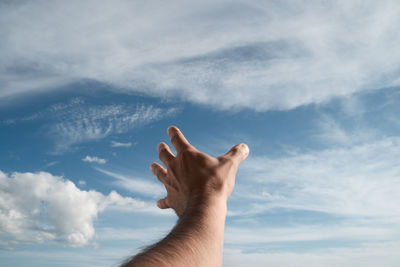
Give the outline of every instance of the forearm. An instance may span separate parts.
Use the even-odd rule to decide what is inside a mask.
[[[142,253],[133,258],[126,266],[196,266],[218,267],[222,266],[222,258],[225,218],[226,216],[226,199],[219,197],[198,197],[190,200],[186,209],[179,220],[177,224],[168,236]]]

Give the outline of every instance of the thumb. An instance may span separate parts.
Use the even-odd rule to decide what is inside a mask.
[[[225,155],[222,156],[225,158],[229,158],[233,160],[239,164],[240,163],[246,159],[249,153],[249,149],[247,145],[243,143],[242,143],[232,147]]]
[[[168,201],[166,196],[165,198],[159,199],[157,202],[157,206],[161,209],[165,209],[170,208],[168,204]]]

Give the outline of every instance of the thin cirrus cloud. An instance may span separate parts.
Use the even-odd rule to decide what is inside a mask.
[[[293,266],[293,262],[296,262],[296,266],[303,267],[313,267],[324,266],[328,267],[345,266],[363,266],[367,267],[386,266],[394,267],[398,265],[399,258],[398,253],[398,248],[400,244],[397,242],[387,242],[375,244],[365,245],[361,247],[354,247],[321,249],[313,251],[273,251],[249,253],[236,248],[228,249],[224,249],[224,264],[234,267],[240,267],[246,265],[257,267],[270,266]]]
[[[130,147],[132,146],[132,142],[128,142],[124,143],[123,142],[111,141],[111,147],[117,148],[118,147]]]
[[[52,105],[49,109],[54,111],[52,115],[38,115],[39,118],[45,116],[47,117],[49,122],[46,122],[44,128],[53,140],[55,144],[55,153],[61,153],[68,150],[75,145],[90,141],[100,140],[112,134],[119,134],[127,132],[132,129],[172,115],[177,111],[176,108],[162,108],[149,105],[131,105],[123,104],[101,105],[92,105],[86,104],[82,101],[73,101],[65,105]]]
[[[121,134],[133,129],[175,114],[178,112],[178,108],[173,107],[165,108],[152,105],[138,104],[116,104],[100,105],[86,103],[85,99],[77,97],[65,103],[56,103],[40,111],[25,117],[10,118],[2,122],[5,124],[12,124],[36,121],[37,122],[43,123],[42,130],[55,143],[54,153],[61,153],[70,149],[75,145],[91,141],[100,140],[113,134]],[[130,147],[132,143],[123,143],[112,141],[111,145],[114,147]]]
[[[251,182],[237,186],[236,197],[248,199],[251,203],[252,208],[232,210],[231,215],[264,213],[272,209],[278,208],[320,212],[335,215],[378,218],[382,220],[400,220],[400,213],[396,203],[400,203],[399,191],[400,187],[399,177],[400,169],[400,137],[385,137],[380,139],[366,143],[356,144],[340,147],[302,153],[295,153],[277,158],[270,158],[266,156],[257,156],[249,158],[241,167],[241,175],[247,177]]]
[[[372,229],[364,226],[358,227],[345,226],[337,227],[326,226],[310,226],[267,228],[233,228],[229,227],[226,229],[224,249],[224,265],[239,267],[247,265],[256,267],[271,266],[292,266],[295,261],[297,266],[312,267],[324,266],[333,267],[350,265],[371,267],[382,266],[397,266],[399,258],[398,253],[399,242],[389,241],[398,237],[398,232],[383,227]],[[164,236],[168,233],[169,227],[149,227],[137,229],[127,228],[98,228],[97,233],[100,240],[132,243],[136,241],[146,242],[150,239],[155,240]],[[379,237],[384,242],[370,242],[364,243],[360,246],[337,247],[334,242],[338,240],[336,236],[348,244],[355,240],[363,243],[367,239]],[[303,249],[282,249],[282,246],[292,247],[297,242],[308,242],[318,245],[318,249],[310,249],[309,245],[302,245]],[[334,243],[333,247],[324,247],[329,239]],[[261,249],[254,249],[255,245],[261,245]],[[105,253],[109,252],[109,248],[103,249]],[[124,254],[120,253],[119,257],[124,258]]]
[[[75,82],[85,78],[113,85],[116,91],[136,91],[159,97],[173,97],[222,109],[237,108],[251,108],[257,110],[290,109],[303,105],[328,101],[334,97],[347,96],[360,91],[400,85],[398,65],[400,59],[398,30],[400,25],[399,6],[396,0],[376,1],[342,1],[334,2],[298,1],[210,1],[192,2],[170,1],[164,4],[157,1],[136,2],[128,1],[72,1],[64,2],[42,1],[33,3],[9,2],[1,4],[0,21],[2,67],[0,73],[3,84],[0,98],[24,92],[35,92],[39,90],[54,90],[61,85]]]
[[[130,212],[136,212],[159,213],[154,205],[128,197],[124,197],[113,191],[106,195],[93,190],[79,190],[72,181],[45,172],[33,173],[15,173],[8,175],[0,171],[0,237],[11,244],[20,243],[33,243],[58,242],[75,248],[89,244],[95,238],[95,230],[93,224],[99,214],[108,209],[115,209]]]
[[[95,156],[93,157],[87,155],[86,157],[82,159],[82,161],[92,163],[104,164],[108,161],[106,159],[100,158]]]
[[[400,212],[398,208],[400,184],[399,179],[400,167],[400,140],[398,136],[370,137],[365,138],[364,133],[352,132],[338,123],[331,127],[340,129],[329,136],[323,134],[323,139],[340,144],[326,149],[297,152],[290,151],[285,155],[279,157],[259,156],[250,156],[241,166],[236,188],[231,198],[231,208],[227,214],[238,220],[244,216],[253,224],[250,231],[248,227],[236,226],[228,226],[226,230],[226,248],[224,252],[225,265],[240,266],[247,264],[254,266],[276,265],[283,266],[291,266],[295,261],[298,266],[328,266],[347,265],[358,266],[362,261],[364,266],[397,266],[398,257]],[[281,216],[278,224],[263,217],[272,217]],[[326,131],[332,128],[323,126]],[[328,119],[330,125],[335,121]]]
[[[100,172],[114,179],[113,184],[119,187],[129,191],[140,195],[155,196],[162,196],[166,193],[165,189],[161,184],[156,182],[152,182],[142,179],[136,177],[130,176],[97,167],[95,169]]]

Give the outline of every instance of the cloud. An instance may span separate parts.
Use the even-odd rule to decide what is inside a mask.
[[[400,44],[397,27],[400,23],[399,6],[396,0],[374,1],[342,1],[335,2],[273,1],[211,1],[191,2],[171,1],[167,4],[154,1],[139,4],[131,1],[79,1],[57,2],[50,1],[28,2],[7,2],[1,4],[0,23],[2,65],[0,75],[3,89],[0,93],[0,98],[31,92],[56,89],[63,85],[89,79],[112,85],[113,90],[144,93],[153,96],[173,98],[209,105],[220,109],[249,108],[257,110],[290,109],[306,104],[326,102],[333,98],[350,95],[361,91],[399,85],[399,71],[400,53],[397,48]]]
[[[93,162],[100,164],[104,164],[108,161],[107,160],[102,158],[96,157],[87,156],[81,160],[83,161],[92,163]]]
[[[111,141],[111,147],[131,147],[132,145],[132,143],[130,142],[124,143],[115,141]]]
[[[294,265],[301,267],[315,267],[322,266],[331,267],[342,266],[373,267],[377,266],[396,267],[400,259],[399,254],[397,249],[400,244],[395,242],[389,242],[367,245],[355,248],[353,247],[339,248],[321,249],[314,251],[277,251],[257,252],[251,253],[236,248],[228,249],[224,249],[224,265],[228,266],[237,267],[248,265],[256,267],[269,266],[289,267]]]
[[[90,141],[97,141],[113,134],[118,134],[125,133],[133,129],[175,114],[179,111],[179,108],[173,107],[164,108],[151,105],[147,105],[138,103],[134,104],[114,104],[102,105],[87,103],[84,98],[77,97],[63,103],[56,103],[40,111],[24,117],[13,117],[1,122],[5,124],[13,124],[29,122],[38,122],[43,124],[42,129],[42,134],[48,135],[55,143],[55,153],[59,153],[68,150],[75,145]],[[128,147],[135,144],[130,142],[126,143],[111,141],[112,147]]]
[[[99,228],[98,231],[99,239],[108,241],[112,240],[125,241],[129,241],[138,240],[144,243],[150,240],[155,240],[160,239],[166,236],[170,231],[174,224],[170,225],[162,225],[155,227],[131,228],[108,228],[110,227]]]
[[[123,188],[131,192],[137,193],[141,195],[153,196],[162,196],[166,194],[165,188],[159,183],[149,181],[131,176],[129,176],[103,169],[99,168],[94,168],[98,171],[106,175],[115,179],[113,184],[121,188]]]
[[[51,136],[55,143],[55,152],[63,152],[75,145],[90,141],[100,140],[112,134],[119,134],[127,132],[132,129],[149,123],[171,115],[176,112],[176,108],[161,108],[150,105],[128,105],[124,104],[112,105],[90,105],[79,102],[72,105],[53,105],[50,109],[56,109],[53,115],[47,115],[49,121],[44,127],[45,131]]]
[[[107,196],[94,190],[84,191],[76,187],[74,183],[62,177],[56,176],[46,172],[32,173],[14,173],[9,176],[0,171],[0,237],[4,240],[14,243],[31,243],[58,242],[69,246],[76,247],[87,245],[95,238],[95,230],[93,224],[99,214],[106,209],[113,209],[132,212],[143,212],[158,213],[157,209],[154,205],[128,197],[123,197],[113,190]]]
[[[364,221],[360,221],[356,223],[352,221],[351,225],[347,222],[337,223],[328,222],[324,224],[292,225],[286,227],[278,226],[254,226],[250,228],[242,227],[227,227],[225,238],[226,245],[239,245],[244,249],[248,249],[251,247],[261,248],[263,244],[271,246],[279,246],[285,243],[288,247],[290,242],[314,242],[314,244],[310,244],[309,247],[316,245],[316,241],[324,241],[324,247],[335,246],[335,241],[341,241],[341,243],[351,242],[358,245],[362,244],[382,242],[396,242],[400,241],[399,229],[398,225],[394,223],[390,224],[379,224],[373,223],[369,224]]]
[[[245,197],[253,204],[231,212],[231,215],[247,213],[252,214],[261,213],[278,208],[321,212],[335,215],[354,216],[368,216],[385,220],[391,218],[400,219],[400,213],[397,205],[400,201],[400,197],[398,193],[400,189],[399,177],[400,169],[400,137],[386,137],[379,140],[337,148],[305,152],[306,153],[293,152],[289,155],[276,158],[270,158],[266,156],[253,156],[246,160],[241,167],[240,171],[245,183],[239,179],[235,198],[241,202]],[[241,206],[239,202],[237,207]]]

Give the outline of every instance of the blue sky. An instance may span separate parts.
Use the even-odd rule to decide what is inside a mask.
[[[397,266],[400,259],[400,194],[400,99],[399,4],[395,1],[204,1],[200,3],[177,1],[113,1],[23,2],[0,2],[0,152],[0,266],[113,266],[164,236],[177,220],[172,211],[158,209],[154,203],[164,195],[164,189],[149,170],[150,162],[159,160],[156,147],[160,141],[169,142],[166,130],[169,125],[177,125],[197,149],[215,156],[222,154],[235,144],[245,142],[250,146],[250,157],[240,166],[235,189],[229,200],[223,266]]]

